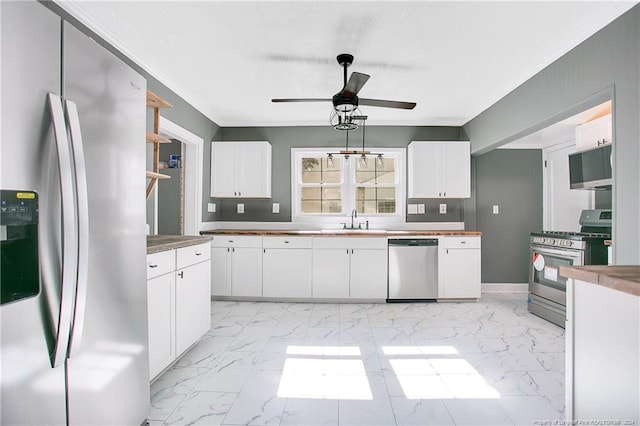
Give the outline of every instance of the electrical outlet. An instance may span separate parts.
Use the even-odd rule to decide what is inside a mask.
[[[243,203],[239,203],[238,205],[237,203],[237,213],[240,214],[244,214],[244,205]]]
[[[421,204],[423,203],[417,205],[418,207],[418,214],[425,214],[425,204]]]
[[[214,203],[208,203],[207,206],[207,211],[210,213],[215,213],[216,211],[216,204]]]
[[[499,213],[499,206],[497,205],[493,205],[493,213],[494,215],[498,215]]]
[[[274,214],[278,214],[280,211],[280,204],[278,203],[273,203],[272,206],[272,213]]]
[[[442,214],[446,214],[447,212],[447,204],[439,204],[439,213]]]
[[[418,208],[416,204],[408,204],[408,214],[417,214],[418,212]]]

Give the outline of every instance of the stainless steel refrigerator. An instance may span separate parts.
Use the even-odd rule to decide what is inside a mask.
[[[146,80],[111,53],[40,3],[0,1],[2,54],[0,184],[3,205],[0,238],[2,245],[2,302],[0,306],[1,424],[139,425],[145,421],[149,410],[149,387],[145,255],[145,158]]]

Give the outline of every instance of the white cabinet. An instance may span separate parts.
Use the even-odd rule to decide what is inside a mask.
[[[211,149],[211,196],[221,198],[271,198],[271,146],[269,142],[263,141],[253,142],[212,142]]]
[[[314,247],[313,254],[313,298],[320,298],[385,299],[387,294],[387,238],[371,238],[355,237],[351,238],[331,237],[320,237],[313,240]]]
[[[470,198],[470,143],[466,141],[432,142],[419,141],[412,141],[408,147],[408,198]]]
[[[439,238],[438,255],[438,299],[476,299],[481,297],[481,244],[480,237],[466,237],[443,237]]]
[[[173,250],[147,255],[147,292],[149,359],[149,368],[150,378],[154,378],[174,361],[176,357],[175,344],[175,254]]]
[[[210,328],[210,263],[209,244],[196,245],[147,255],[147,273],[149,356],[150,378],[154,378],[179,357]]]
[[[310,298],[312,294],[312,239],[308,237],[263,237],[263,297],[287,297]]]
[[[585,150],[608,144],[612,142],[612,114],[606,115],[581,125],[576,126],[575,130],[576,144],[578,151]]]
[[[211,296],[229,296],[258,297],[262,296],[262,236],[215,235],[211,243],[212,256],[211,269]]]
[[[177,267],[181,269],[176,270],[176,294],[175,298],[176,310],[176,352],[180,354],[187,349],[209,330],[211,313],[210,290],[211,274],[210,259],[210,248],[208,244],[199,245],[181,248],[177,250]]]

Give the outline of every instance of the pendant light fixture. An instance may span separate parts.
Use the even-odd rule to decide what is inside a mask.
[[[357,168],[366,168],[368,165],[368,160],[367,156],[371,155],[376,157],[376,162],[378,167],[382,167],[384,164],[383,153],[373,153],[365,149],[365,139],[366,135],[365,128],[365,123],[368,117],[361,115],[350,115],[347,122],[342,121],[343,125],[341,126],[332,126],[338,130],[346,130],[345,141],[345,149],[338,152],[331,152],[327,154],[327,164],[329,167],[333,167],[334,161],[334,155],[344,155],[344,159],[348,159],[350,155],[359,155],[357,162]],[[349,150],[349,130],[355,130],[358,126],[354,123],[361,122],[362,132],[362,150]],[[347,124],[355,125],[353,128],[347,129]]]

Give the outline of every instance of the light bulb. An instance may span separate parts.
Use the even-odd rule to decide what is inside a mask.
[[[327,163],[328,167],[333,168],[334,164],[333,158],[332,154],[328,154]]]
[[[367,159],[365,154],[362,154],[362,155],[359,160],[359,166],[363,168],[367,167]]]
[[[381,153],[377,157],[376,161],[378,166],[383,167],[384,163],[384,160]]]

